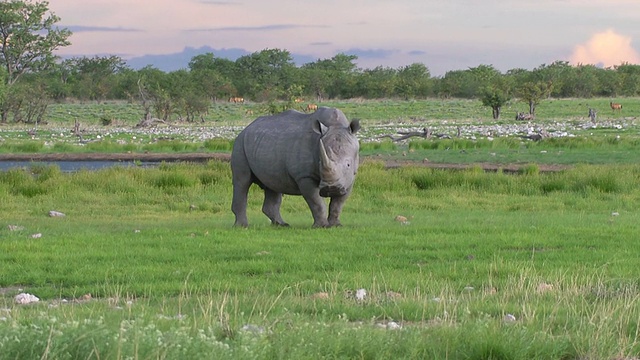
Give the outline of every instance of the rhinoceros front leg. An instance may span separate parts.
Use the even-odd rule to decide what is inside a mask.
[[[314,221],[313,227],[328,227],[329,225],[326,216],[326,205],[323,198],[319,194],[319,189],[317,183],[311,179],[303,179],[298,182],[298,185],[301,191],[303,197],[307,203],[311,211]]]
[[[273,225],[282,226],[289,226],[282,218],[280,212],[280,208],[282,200],[282,194],[269,189],[265,188],[264,192],[265,196],[262,209],[263,213],[270,219]]]
[[[349,196],[348,192],[346,195],[331,198],[329,206],[328,225],[332,227],[333,226],[341,226],[341,223],[339,219],[343,206]]]

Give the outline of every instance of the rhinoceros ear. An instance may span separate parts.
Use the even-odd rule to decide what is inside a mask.
[[[313,123],[313,131],[321,135],[327,131],[328,129],[326,126],[319,121],[318,120],[314,120]]]
[[[360,129],[359,119],[355,119],[351,121],[350,125],[351,133],[354,134]]]

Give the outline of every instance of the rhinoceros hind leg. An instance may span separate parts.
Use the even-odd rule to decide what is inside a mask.
[[[265,215],[270,219],[273,225],[280,226],[290,226],[282,218],[280,212],[280,208],[282,200],[282,194],[266,188],[265,187],[264,192],[265,195],[262,210]]]
[[[235,222],[233,226],[248,227],[248,221],[246,213],[247,202],[248,192],[250,187],[252,183],[250,176],[240,176],[234,173],[233,176],[233,189],[232,210],[235,215]]]

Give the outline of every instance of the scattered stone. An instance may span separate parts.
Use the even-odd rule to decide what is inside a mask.
[[[613,212],[612,211],[611,216],[619,216],[619,213],[617,212]]]
[[[64,217],[67,216],[63,213],[58,211],[52,210],[47,214],[51,217]]]
[[[474,290],[474,287],[470,286],[466,286],[464,289],[465,291],[470,292]]]
[[[391,291],[387,291],[385,294],[387,298],[392,299],[397,299],[402,298],[402,294],[397,292]]]
[[[40,233],[34,233],[36,234],[32,234],[31,237],[31,238],[38,239],[36,238],[41,238],[42,236],[42,234]]]
[[[367,291],[364,289],[358,289],[355,294],[355,297],[357,301],[364,301],[367,295]]]
[[[193,204],[191,204],[189,208],[191,212],[192,211],[193,211],[197,209],[197,206]]]
[[[550,284],[543,282],[538,285],[537,290],[538,293],[543,293],[551,291],[555,288],[554,287],[552,284]]]
[[[312,294],[311,297],[313,299],[324,300],[329,299],[329,294],[326,292],[317,292],[319,293]]]
[[[390,321],[386,324],[386,328],[391,330],[395,330],[403,328],[402,327],[402,326],[394,321]]]
[[[265,330],[264,328],[257,325],[251,324],[247,324],[243,326],[242,327],[240,330],[241,331],[249,333],[256,335],[262,334],[266,331]]]
[[[13,225],[8,225],[8,230],[11,231],[19,231],[24,230],[24,228],[23,226]]]
[[[497,289],[494,287],[490,287],[485,290],[485,293],[489,295],[493,295],[497,293]]]
[[[18,304],[27,304],[35,302],[38,302],[40,299],[34,295],[27,293],[20,293],[14,297],[15,302]]]
[[[507,323],[512,323],[518,320],[516,318],[514,315],[510,314],[506,314],[503,319],[504,322]]]

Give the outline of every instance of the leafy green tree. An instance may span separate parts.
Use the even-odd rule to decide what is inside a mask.
[[[379,66],[373,69],[367,69],[357,76],[358,81],[357,94],[358,96],[362,96],[366,98],[388,98],[394,96],[394,92],[396,88],[396,83],[397,79],[395,70],[391,68]]]
[[[622,82],[623,78],[623,74],[618,72],[612,68],[608,68],[602,69],[598,68],[595,72],[596,82],[599,85],[597,89],[595,89],[594,95],[604,97],[615,97],[621,93],[623,84]]]
[[[115,92],[116,82],[116,74],[120,73],[127,68],[125,61],[117,56],[96,56],[92,58],[86,57],[77,57],[66,61],[70,75],[68,81],[74,83],[74,89],[73,96],[85,100],[103,100]]]
[[[501,110],[502,106],[508,102],[510,98],[507,92],[503,89],[499,87],[493,86],[486,86],[481,91],[481,97],[480,99],[483,105],[492,108],[492,115],[493,119],[499,119],[501,114]]]
[[[220,98],[227,98],[237,93],[237,91],[231,80],[235,69],[235,65],[232,61],[224,59],[219,59],[215,58],[213,52],[199,55],[193,57],[189,63],[190,72],[193,74],[192,79],[201,92],[214,101]]]
[[[541,81],[536,82],[532,81],[527,82],[523,83],[516,87],[516,93],[520,98],[520,99],[528,104],[529,108],[529,114],[535,115],[535,110],[537,105],[539,105],[542,100],[548,97],[552,89],[551,84],[545,83]]]
[[[630,64],[626,62],[614,67],[615,71],[618,75],[618,78],[620,82],[620,94],[627,96],[636,96],[640,95],[640,65]]]
[[[532,76],[529,80],[531,81],[542,82],[550,84],[551,88],[550,96],[555,97],[569,97],[574,96],[574,90],[569,80],[574,76],[574,68],[570,65],[568,61],[556,61],[548,65],[543,64],[536,68],[532,72]]]
[[[348,55],[343,53],[339,53],[330,59],[324,59],[303,65],[302,69],[306,83],[305,88],[314,93],[319,102],[326,97],[330,98],[343,97],[348,97],[355,93],[354,85],[355,83],[355,77],[358,73],[357,65],[353,62],[358,59],[356,55]]]
[[[6,79],[6,72],[4,69],[0,69],[0,104],[4,104],[4,103],[6,99],[7,90]]]
[[[70,30],[58,28],[55,24],[61,19],[49,11],[47,1],[37,2],[17,0],[5,0],[0,3],[0,61],[7,72],[7,84],[12,85],[25,73],[31,71],[38,71],[51,66],[56,61],[52,51],[71,44],[67,39],[71,36]]]
[[[297,69],[289,52],[285,50],[273,49],[267,49],[252,54],[240,57],[236,61],[237,71],[236,86],[241,96],[254,98],[259,101],[278,99],[284,97],[284,90],[293,83],[294,73]]]
[[[166,90],[169,86],[167,84],[167,74],[158,69],[151,66],[147,66],[137,71],[135,79],[135,95],[132,94],[133,98],[139,101],[143,110],[143,120],[149,120],[151,116],[154,109],[159,116],[163,116],[163,109],[166,109],[166,102],[169,96]]]
[[[426,97],[430,94],[431,88],[431,78],[429,70],[423,63],[414,63],[413,64],[400,68],[397,73],[398,79],[397,78],[395,93],[405,99],[408,99],[416,97]]]
[[[56,62],[52,51],[71,43],[67,40],[71,34],[70,30],[59,28],[54,25],[61,19],[53,13],[49,13],[48,1],[36,2],[17,0],[2,0],[0,4],[0,63],[6,72],[5,84],[9,88],[15,84],[25,73],[41,71],[50,67]],[[1,121],[6,123],[9,107],[5,102],[2,106]]]

